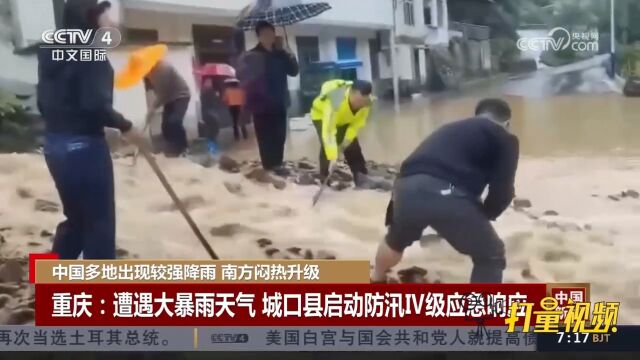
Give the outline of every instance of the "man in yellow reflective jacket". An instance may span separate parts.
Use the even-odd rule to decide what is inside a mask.
[[[333,170],[340,151],[344,153],[345,159],[353,174],[354,180],[357,187],[365,187],[368,182],[366,163],[357,137],[359,132],[366,124],[371,112],[372,102],[372,86],[370,82],[359,80],[353,82],[342,80],[332,80],[324,83],[319,96],[314,100],[311,111],[311,117],[321,142],[320,163],[320,174],[325,179]]]

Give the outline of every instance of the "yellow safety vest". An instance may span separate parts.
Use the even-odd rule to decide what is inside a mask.
[[[313,102],[311,113],[311,117],[313,121],[322,121],[322,140],[327,158],[332,161],[337,159],[338,155],[338,145],[336,140],[337,128],[348,125],[344,140],[347,144],[353,141],[357,137],[358,133],[365,125],[370,114],[371,110],[370,106],[360,109],[355,115],[351,110],[349,103],[349,93],[352,82],[343,80],[331,80],[324,83],[322,86],[320,95]]]

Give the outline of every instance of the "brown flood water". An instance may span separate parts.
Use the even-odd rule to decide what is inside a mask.
[[[572,95],[535,98],[507,95],[500,96],[509,102],[513,110],[512,130],[520,139],[522,155],[530,157],[565,156],[634,156],[640,154],[640,100],[624,97],[618,94],[602,94],[598,95]],[[366,158],[391,164],[401,162],[426,136],[442,124],[468,117],[472,114],[478,101],[485,96],[497,96],[495,93],[480,94],[480,90],[464,97],[431,99],[425,98],[402,104],[400,113],[396,114],[388,107],[379,111],[362,132],[360,136]],[[291,132],[288,150],[288,158],[307,156],[315,159],[318,145],[312,130],[301,132]]]

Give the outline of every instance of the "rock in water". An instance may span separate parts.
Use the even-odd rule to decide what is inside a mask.
[[[118,259],[122,259],[129,258],[129,252],[126,250],[121,248],[117,248],[116,251],[116,258]]]
[[[279,190],[283,190],[286,188],[287,184],[287,183],[284,179],[280,179],[275,177],[271,177],[271,182],[275,188]]]
[[[272,258],[275,254],[280,253],[280,250],[275,248],[265,249],[265,253],[268,257]]]
[[[6,294],[7,296],[15,294],[18,290],[19,292],[20,287],[15,285],[3,284],[0,283],[0,294]]]
[[[7,321],[7,325],[23,325],[27,323],[32,322],[35,318],[35,312],[33,309],[25,308],[13,310],[9,317]]]
[[[0,282],[9,283],[20,283],[25,275],[24,271],[21,264],[14,260],[7,260],[4,264],[0,265]]]
[[[12,300],[12,297],[8,295],[3,293],[4,294],[0,294],[0,309],[1,309]]]
[[[559,214],[559,213],[553,210],[548,210],[543,213],[544,216],[558,216]]]
[[[16,190],[17,195],[21,198],[24,199],[28,199],[33,198],[33,194],[32,194],[31,190],[28,189],[23,187],[18,187]]]
[[[240,164],[234,159],[226,155],[222,155],[219,160],[219,168],[224,171],[231,173],[236,173],[240,172]]]
[[[317,259],[326,260],[335,260],[338,258],[337,257],[334,253],[324,250],[319,250],[317,253],[315,258]]]
[[[537,281],[537,278],[532,274],[531,269],[527,268],[526,268],[522,270],[521,274],[524,279],[530,281]]]
[[[218,227],[214,227],[210,229],[210,235],[218,237],[232,237],[242,232],[249,232],[252,230],[244,225],[238,224],[225,224]]]
[[[312,174],[306,173],[303,173],[299,174],[295,182],[299,185],[307,186],[311,185],[315,185],[316,181]]]
[[[302,159],[304,160],[299,161],[298,164],[297,163],[299,169],[304,170],[314,170],[316,166],[309,161],[307,160]]]
[[[269,239],[264,238],[256,241],[257,242],[259,247],[262,248],[264,248],[268,246],[273,244],[273,242]]]
[[[576,254],[566,250],[550,250],[545,252],[542,259],[546,262],[561,262],[566,260],[576,262],[580,261],[580,256]]]
[[[34,209],[35,207],[35,211],[42,212],[48,212],[55,213],[59,212],[59,205],[56,203],[51,201],[40,199],[36,199]]]
[[[257,182],[266,184],[271,183],[271,175],[265,170],[261,168],[256,168],[245,174],[246,178]]]
[[[347,189],[351,187],[351,182],[343,181],[338,181],[332,188],[337,191],[342,191]]]
[[[526,208],[530,208],[533,206],[532,205],[531,201],[527,199],[517,198],[513,200],[513,206],[516,208],[522,209]]]
[[[353,176],[348,172],[341,169],[336,169],[332,175],[332,177],[340,181],[347,182],[352,182],[353,180]]]
[[[242,193],[242,188],[241,184],[226,182],[224,182],[224,185],[227,190],[228,191],[232,194],[238,195]]]

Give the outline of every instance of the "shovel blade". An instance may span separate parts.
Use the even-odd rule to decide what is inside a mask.
[[[320,190],[314,195],[313,200],[313,206],[316,206],[323,192],[324,188],[324,186],[322,186]]]

